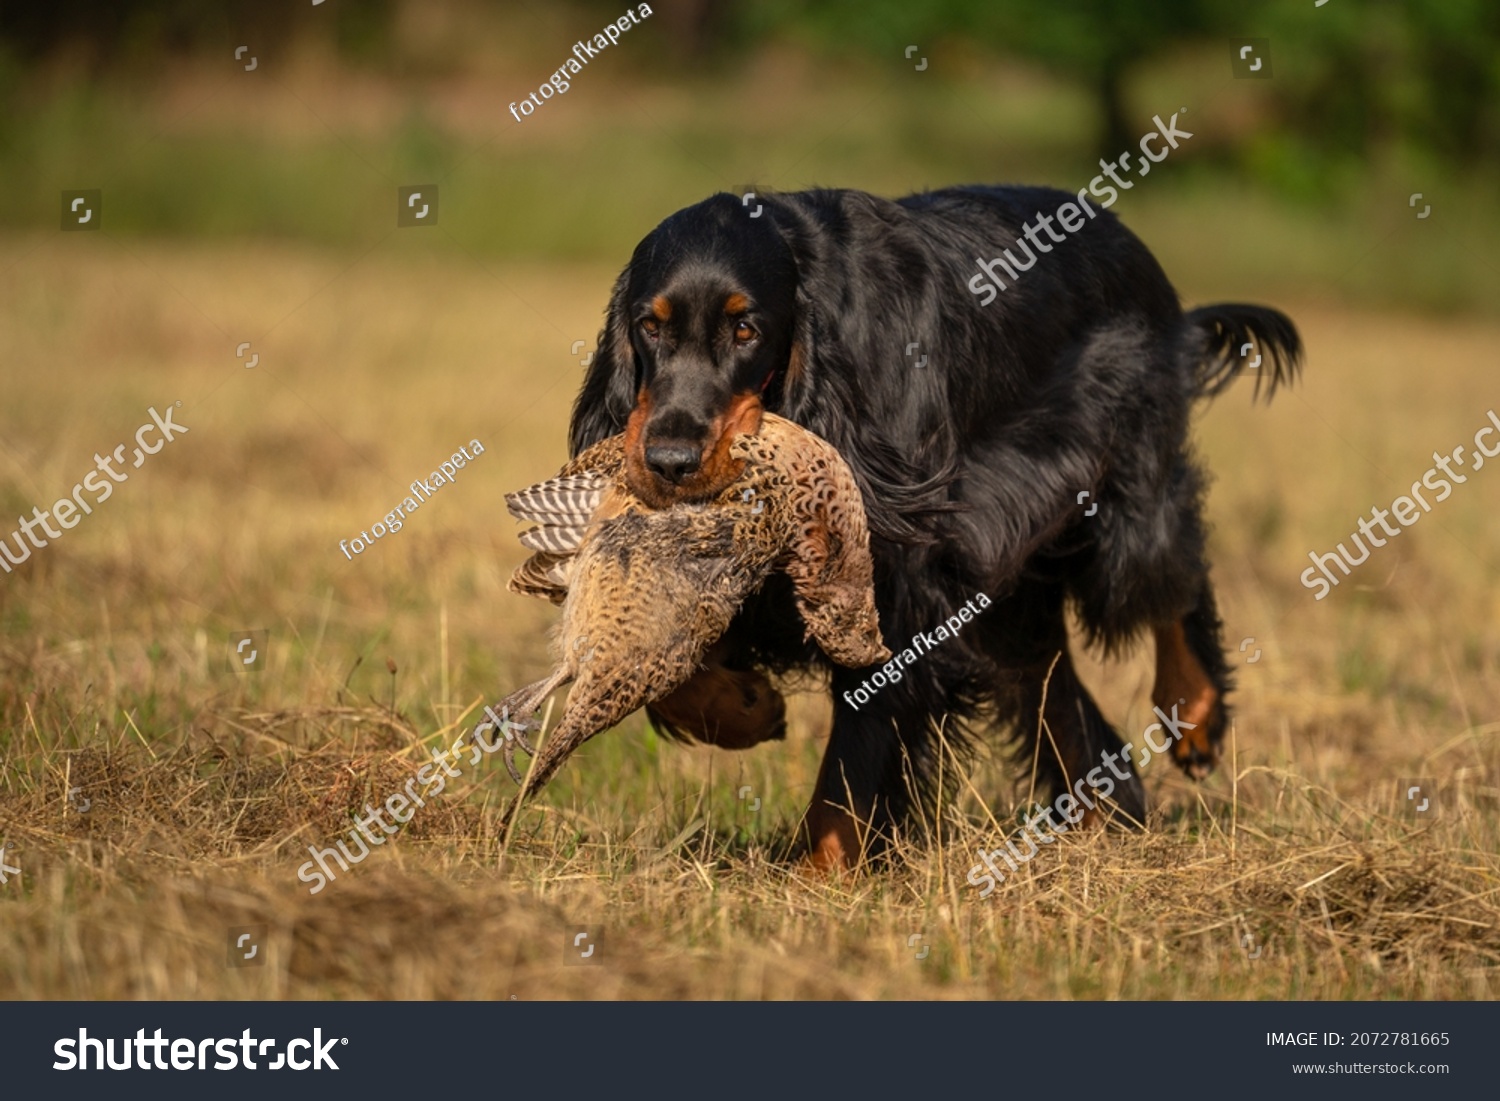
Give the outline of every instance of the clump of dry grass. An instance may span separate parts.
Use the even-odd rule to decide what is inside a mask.
[[[1143,834],[1072,834],[1044,847],[985,900],[965,880],[978,848],[1000,843],[990,810],[965,799],[945,806],[938,844],[899,847],[892,859],[853,878],[823,879],[782,861],[786,823],[749,838],[713,800],[711,783],[674,768],[677,791],[639,817],[620,807],[540,805],[524,816],[502,863],[477,806],[497,776],[466,778],[415,816],[396,838],[314,894],[294,874],[310,843],[323,847],[413,774],[413,729],[388,711],[344,707],[226,715],[220,722],[238,738],[203,731],[161,753],[121,732],[102,748],[36,750],[9,775],[0,820],[24,875],[22,896],[0,910],[0,996],[97,998],[886,997],[1065,996],[1489,997],[1500,955],[1493,792],[1446,793],[1441,816],[1418,822],[1373,799],[1354,805],[1283,770],[1244,769],[1234,794],[1175,804]],[[263,967],[232,969],[225,964],[229,928],[264,924],[269,928]],[[583,928],[602,943],[599,967],[567,966],[567,938]],[[66,793],[75,787],[89,794],[86,813]]]

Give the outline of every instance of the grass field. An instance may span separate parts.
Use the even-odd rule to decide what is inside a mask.
[[[12,876],[0,889],[0,998],[1482,998],[1500,995],[1500,838],[1497,834],[1500,474],[1482,470],[1321,603],[1297,582],[1309,550],[1328,551],[1374,503],[1386,504],[1500,407],[1493,366],[1500,325],[1286,301],[1310,348],[1304,386],[1253,409],[1245,382],[1201,416],[1196,437],[1214,472],[1212,553],[1232,650],[1246,637],[1230,758],[1202,787],[1155,761],[1145,774],[1155,811],[1144,835],[1069,834],[983,900],[964,876],[1027,804],[1024,771],[987,759],[962,778],[939,845],[853,878],[809,878],[779,859],[811,787],[831,710],[816,692],[794,698],[788,740],[741,754],[663,745],[637,716],[585,747],[522,820],[502,857],[491,823],[514,788],[494,760],[466,772],[388,843],[313,896],[295,874],[310,845],[329,846],[365,801],[380,801],[487,702],[544,673],[553,608],[504,590],[521,553],[500,494],[553,472],[564,457],[563,425],[581,370],[571,342],[593,339],[613,270],[468,260],[398,236],[363,254],[263,244],[192,246],[99,234],[10,235],[0,242],[0,518],[66,497],[101,455],[170,403],[188,433],[145,463],[87,518],[0,581],[0,837]],[[459,446],[477,437],[487,450],[405,524],[352,562],[339,549]],[[1085,667],[1106,711],[1138,745],[1149,716],[1149,647],[1130,662]],[[231,672],[228,639],[242,628],[270,631],[264,671]],[[260,967],[227,967],[228,929],[267,925]],[[1403,777],[1437,781],[1436,814],[1413,818],[1396,795]],[[604,930],[599,966],[564,966],[564,943],[580,929]],[[259,358],[252,370],[234,352],[243,340]]]

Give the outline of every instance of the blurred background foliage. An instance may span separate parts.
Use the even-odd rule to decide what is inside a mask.
[[[1255,282],[1438,310],[1494,311],[1500,299],[1500,216],[1493,183],[1500,164],[1500,2],[1486,0],[1096,0],[662,0],[649,19],[573,78],[573,88],[518,124],[508,108],[548,78],[572,47],[624,12],[624,0],[229,0],[0,0],[0,229],[53,229],[60,188],[103,187],[105,228],[121,234],[289,238],[336,246],[372,247],[393,227],[390,192],[397,183],[442,182],[444,230],[422,246],[501,256],[617,261],[660,217],[717,189],[846,185],[888,194],[961,182],[1015,180],[1078,188],[1097,172],[1096,158],[1134,147],[1153,117],[1183,109],[1194,140],[1115,210],[1199,284],[1227,291]],[[1234,79],[1230,58],[1238,38],[1269,39],[1271,79]],[[1417,223],[1407,198],[1421,191],[1434,220]],[[231,55],[246,44],[259,70],[247,74]],[[1170,225],[1177,243],[1152,239]]]
[[[884,54],[906,41],[963,38],[996,52],[1034,60],[1086,90],[1094,98],[1100,151],[1107,154],[1133,143],[1128,102],[1131,82],[1177,55],[1200,48],[1223,51],[1222,43],[1237,37],[1270,38],[1276,61],[1259,138],[1315,169],[1401,150],[1459,167],[1500,161],[1500,5],[1488,0],[1335,0],[1319,10],[1310,2],[1239,0],[944,0],[824,0],[818,3],[773,0],[753,6],[760,29],[788,28],[823,46],[851,45]],[[1245,165],[1266,170],[1275,160],[1261,157]]]

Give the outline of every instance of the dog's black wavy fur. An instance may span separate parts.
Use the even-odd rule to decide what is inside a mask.
[[[982,725],[1009,725],[1044,785],[1062,791],[1078,765],[1122,744],[1075,675],[1067,653],[1064,611],[1071,604],[1093,643],[1114,651],[1151,629],[1174,623],[1221,698],[1231,687],[1205,555],[1204,476],[1188,442],[1194,400],[1216,395],[1245,368],[1239,350],[1250,342],[1262,358],[1255,381],[1269,393],[1295,377],[1302,349],[1294,325],[1274,309],[1230,304],[1183,311],[1171,284],[1147,248],[1109,212],[1100,210],[984,307],[968,286],[979,260],[1015,247],[1024,223],[1073,199],[1063,192],[1032,187],[964,187],[887,200],[849,189],[758,195],[759,216],[735,195],[719,194],[670,216],[643,240],[614,287],[598,349],[574,408],[569,441],[573,453],[623,428],[638,403],[649,408],[642,445],[713,447],[711,424],[737,396],[759,391],[765,406],[833,442],[859,478],[872,534],[883,633],[894,650],[939,624],[979,591],[997,602],[955,640],[942,643],[856,712],[841,696],[871,673],[831,668],[835,713],[821,798],[846,803],[881,836],[918,824],[917,803],[933,794],[941,736],[961,751]],[[745,608],[730,634],[736,661],[780,673],[828,663],[805,643],[785,586],[772,585]],[[1138,779],[1114,796],[1134,818],[1145,812]],[[733,295],[737,312],[730,336],[717,319]],[[652,304],[665,296],[672,313],[654,323]]]

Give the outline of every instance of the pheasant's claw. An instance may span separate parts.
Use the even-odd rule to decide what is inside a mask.
[[[519,724],[510,723],[510,728],[507,732],[507,739],[513,738],[527,754],[534,757],[537,752],[525,735],[525,731],[540,728],[534,720]]]
[[[524,784],[523,776],[515,763],[515,751],[518,746],[534,759],[537,755],[537,751],[525,735],[526,730],[539,729],[540,725],[534,719],[520,724],[507,719],[503,721],[504,735],[502,745],[504,762],[513,780],[518,786]]]
[[[488,754],[498,749],[502,750],[506,767],[514,781],[519,785],[524,781],[513,758],[518,744],[529,756],[536,757],[536,750],[526,736],[526,730],[540,730],[540,724],[533,718],[521,723],[509,718],[509,708],[502,706],[500,713],[496,714],[493,708],[486,708],[486,718],[475,727],[473,738]],[[487,740],[484,735],[484,731],[494,731],[494,737]]]
[[[503,749],[503,758],[507,769],[514,782],[519,786],[523,784],[524,778],[522,774],[518,769],[514,757],[516,743],[519,739],[507,737]]]

